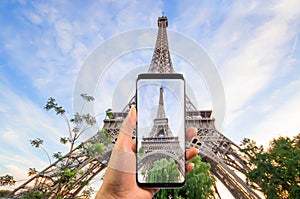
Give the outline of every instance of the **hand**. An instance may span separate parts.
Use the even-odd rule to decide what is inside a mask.
[[[132,134],[135,127],[136,121],[136,111],[133,106],[123,122],[109,162],[108,167],[105,174],[103,183],[96,196],[96,199],[123,198],[141,198],[145,199],[152,198],[159,189],[144,189],[138,186],[136,182],[136,159],[135,155],[136,151],[136,141],[132,139]],[[195,148],[191,148],[186,150],[186,159],[188,160],[193,158],[198,154],[198,150]],[[188,140],[196,135],[196,131],[193,127],[187,130],[186,135],[187,140]],[[187,163],[186,166],[186,173],[192,170],[194,166],[193,163]]]

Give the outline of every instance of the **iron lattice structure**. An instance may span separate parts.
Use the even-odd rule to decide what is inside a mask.
[[[251,169],[247,166],[247,161],[240,149],[240,147],[222,134],[214,127],[215,120],[212,116],[212,110],[198,110],[193,104],[190,99],[186,95],[186,128],[193,127],[198,128],[197,136],[187,143],[187,147],[195,147],[199,149],[202,160],[211,164],[211,174],[221,182],[231,193],[235,198],[244,199],[259,199],[260,197],[246,182],[243,174]],[[84,173],[76,179],[74,188],[65,193],[65,198],[75,198],[83,189],[85,185],[82,182],[91,180],[106,167],[109,159],[112,147],[108,147],[104,156],[97,158],[90,158],[79,148],[74,148],[72,159],[72,168],[84,169]],[[66,154],[62,159],[50,165],[42,171],[37,174],[12,192],[11,196],[15,198],[21,198],[21,196],[33,190],[40,190],[49,193],[49,198],[55,198],[55,192],[58,184],[57,171],[58,165],[65,160],[70,154]],[[150,67],[148,72],[155,73],[173,73],[174,69],[172,64],[169,50],[167,34],[168,20],[166,16],[158,17],[158,33],[155,47]],[[104,119],[104,123],[103,127],[111,136],[112,143],[114,143],[117,137],[121,124],[128,113],[130,107],[135,101],[135,95],[121,112],[112,112],[113,117]],[[85,142],[98,142],[96,135]],[[215,186],[215,198],[221,198]]]
[[[153,166],[154,161],[164,158],[168,159],[172,158],[178,165],[179,170],[182,176],[184,173],[184,169],[185,160],[183,150],[180,146],[179,138],[174,136],[169,126],[168,118],[167,118],[165,113],[163,91],[163,87],[161,87],[160,90],[159,100],[159,104],[156,117],[153,122],[153,126],[148,136],[143,138],[143,140],[141,143],[141,147],[144,151],[140,158],[140,160],[137,166],[138,172],[142,167],[147,168],[150,170]]]

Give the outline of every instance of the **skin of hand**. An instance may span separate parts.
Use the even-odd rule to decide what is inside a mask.
[[[152,198],[159,189],[144,189],[138,186],[136,182],[136,161],[135,157],[136,151],[136,141],[132,140],[132,136],[136,123],[136,110],[133,106],[123,122],[109,162],[104,178],[102,185],[97,194],[95,199],[103,199],[120,198],[127,199],[137,198],[148,199]],[[186,159],[188,160],[193,158],[199,153],[197,148],[191,148],[186,150]],[[189,140],[197,134],[195,128],[189,128],[186,133],[186,139]],[[193,163],[186,163],[186,174],[193,169],[194,165]]]

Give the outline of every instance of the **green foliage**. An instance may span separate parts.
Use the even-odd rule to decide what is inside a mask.
[[[60,167],[60,172],[58,176],[59,176],[60,179],[59,180],[62,184],[66,184],[69,190],[71,190],[73,187],[73,183],[74,185],[76,178],[77,180],[76,175],[78,175],[79,176],[83,174],[83,171],[79,169],[75,169],[67,168],[62,167],[61,169]]]
[[[31,145],[37,148],[40,148],[44,151],[48,158],[50,164],[51,164],[51,160],[49,155],[46,149],[42,146],[44,141],[42,139],[38,138],[31,140],[30,141]]]
[[[71,122],[76,125],[79,125],[83,123],[84,121],[87,125],[92,126],[96,123],[96,119],[92,115],[88,113],[84,114],[75,113],[74,116],[74,118],[70,119],[70,123]],[[78,126],[77,128],[76,126],[74,130],[73,128],[73,131],[78,132],[79,130]]]
[[[49,99],[48,97],[48,100],[44,108],[48,111],[52,109],[54,109],[57,115],[61,115],[65,113],[65,111],[62,106],[60,106],[56,103],[54,98],[50,97]]]
[[[11,191],[9,190],[0,190],[0,198],[2,198],[3,196],[3,198],[8,196]]]
[[[300,153],[299,140],[300,134],[293,139],[286,137],[280,137],[271,141],[268,149],[266,150],[261,146],[257,146],[255,142],[248,139],[244,139],[242,143],[243,148],[242,151],[246,153],[250,161],[249,165],[252,170],[246,174],[249,184],[256,189],[262,191],[267,198],[274,199],[281,198],[285,199],[290,198],[295,198],[299,197],[300,193]]]
[[[74,116],[74,118],[70,119],[70,123],[71,122],[75,124],[81,124],[79,123],[83,122],[82,117],[79,113],[75,113]]]
[[[65,137],[61,137],[60,139],[60,143],[65,144],[69,141],[69,139]]]
[[[10,186],[14,185],[16,181],[15,181],[13,176],[9,175],[4,175],[6,176],[0,176],[0,186],[5,186],[9,185]]]
[[[144,148],[142,147],[140,147],[138,151],[138,154],[136,155],[141,156],[144,154]]]
[[[58,160],[59,159],[63,158],[62,157],[62,153],[60,152],[56,152],[58,153],[53,153],[53,157]]]
[[[146,181],[150,183],[155,183],[155,182],[159,183],[168,182],[172,183],[177,182],[179,181],[180,173],[178,169],[178,165],[175,163],[174,159],[167,160],[166,158],[162,158],[162,159],[155,161],[154,164],[153,168],[150,170],[149,170]]]
[[[28,172],[28,176],[32,176],[38,173],[38,171],[34,168],[29,168]]]
[[[100,129],[102,130],[98,131],[97,136],[97,140],[102,140],[100,141],[106,145],[111,144],[111,135],[104,129]]]
[[[83,191],[81,195],[82,198],[87,199],[91,198],[91,195],[96,191],[91,187],[89,187]]]
[[[56,114],[62,116],[64,119],[68,128],[68,136],[59,138],[60,143],[64,145],[69,144],[69,152],[67,156],[62,156],[62,152],[53,153],[54,158],[60,161],[60,163],[56,165],[55,172],[50,176],[58,183],[53,187],[48,190],[43,189],[43,193],[40,189],[41,186],[37,185],[32,191],[25,194],[22,198],[26,199],[29,198],[46,198],[53,194],[58,198],[65,198],[67,193],[74,188],[75,184],[81,179],[82,180],[78,182],[83,186],[88,186],[89,181],[85,179],[84,173],[86,168],[78,169],[74,164],[73,159],[74,155],[73,153],[77,143],[80,136],[90,128],[96,124],[96,118],[88,113],[82,113],[85,103],[93,101],[94,99],[93,97],[86,94],[81,94],[81,97],[86,101],[83,105],[80,113],[75,113],[72,119],[69,119],[64,108],[56,103],[55,99],[51,97],[48,100],[44,108],[48,111],[50,110],[54,110]],[[103,131],[99,131],[97,134],[98,142],[96,143],[90,142],[79,144],[78,149],[82,151],[83,154],[87,154],[89,156],[99,156],[104,154],[105,150],[104,144],[110,142],[110,138],[107,132]],[[50,162],[50,158],[47,152],[43,147],[44,140],[37,138],[30,141],[31,145],[37,148],[42,148],[46,153]],[[76,198],[90,198],[93,192],[92,188],[89,187],[83,191],[81,195]],[[29,176],[37,174],[36,168],[30,168],[28,174]]]
[[[94,118],[91,114],[87,113],[88,114],[82,114],[82,117],[86,124],[90,126],[92,126],[97,123],[96,122],[95,116]]]
[[[194,163],[194,169],[186,175],[186,179],[185,186],[179,189],[162,189],[156,194],[154,198],[157,199],[161,199],[170,198],[179,199],[183,198],[188,199],[195,199],[193,198],[201,199],[214,198],[214,194],[213,187],[215,184],[215,179],[209,174],[210,166],[208,163],[201,162],[201,160],[199,156],[198,156],[189,161],[190,162]]]
[[[84,146],[87,156],[92,157],[98,157],[103,155],[105,151],[105,147],[103,143],[96,143],[94,144],[89,142],[84,145]]]
[[[43,197],[43,193],[41,191],[37,190],[34,191],[29,193],[25,196],[22,196],[21,199],[42,199]]]
[[[39,148],[42,144],[43,146],[43,142],[45,142],[39,138],[37,138],[33,140],[30,140],[31,145],[37,148]]]
[[[109,119],[113,119],[114,117],[113,112],[112,114],[112,109],[107,109],[106,111],[106,115]]]
[[[95,98],[91,96],[89,96],[85,93],[81,94],[81,97],[88,102],[90,102],[95,100]]]
[[[111,137],[105,129],[103,129],[99,131],[96,136],[96,140],[99,141],[99,140],[102,142],[89,142],[83,143],[81,147],[83,148],[85,152],[88,157],[92,157],[96,158],[100,157],[105,154],[105,149],[107,146],[112,144],[111,141]]]

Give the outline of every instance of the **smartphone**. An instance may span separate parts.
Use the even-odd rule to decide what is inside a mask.
[[[136,179],[138,186],[146,188],[171,188],[182,187],[185,182],[185,98],[185,81],[183,75],[178,73],[145,73],[138,75],[136,83],[136,103],[137,115],[136,138],[137,143],[136,168]]]

